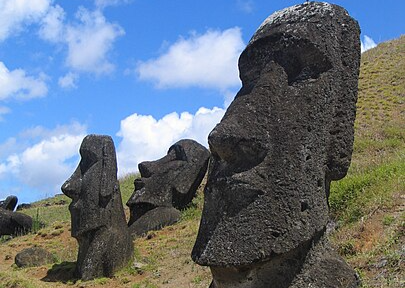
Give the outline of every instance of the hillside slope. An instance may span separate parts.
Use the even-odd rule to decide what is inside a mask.
[[[330,200],[331,212],[331,239],[336,248],[358,272],[362,278],[363,287],[404,287],[405,271],[405,89],[405,35],[400,38],[384,43],[362,54],[357,118],[354,151],[352,165],[346,178],[332,184]],[[23,287],[27,288],[50,287],[116,287],[147,288],[162,287],[169,288],[208,287],[210,280],[209,269],[194,264],[189,257],[197,233],[202,206],[202,187],[200,187],[198,196],[190,207],[182,212],[182,220],[177,224],[156,232],[151,232],[147,236],[134,241],[136,265],[130,265],[121,271],[112,279],[103,278],[83,283],[74,279],[72,273],[77,251],[77,243],[70,235],[70,216],[68,210],[69,199],[61,195],[35,203],[32,208],[23,211],[35,219],[36,223],[43,223],[45,227],[36,226],[35,231],[28,235],[11,239],[4,237],[0,239],[0,288]],[[34,268],[19,269],[12,265],[16,252],[34,245],[46,248],[56,256],[57,260],[56,264]],[[120,180],[124,203],[132,192],[135,174]]]
[[[347,177],[341,181],[333,183],[330,201],[332,216],[338,228],[331,236],[338,250],[359,273],[363,279],[363,287],[404,287],[405,283],[405,134],[405,35],[398,39],[383,43],[372,49],[362,54],[359,84],[359,90],[355,128],[355,142],[352,163]]]

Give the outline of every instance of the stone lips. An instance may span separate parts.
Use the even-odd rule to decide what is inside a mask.
[[[72,235],[78,240],[79,248],[76,272],[77,276],[84,280],[88,280],[104,276],[109,277],[118,269],[127,264],[132,257],[133,251],[133,244],[126,223],[117,176],[117,165],[114,144],[110,136],[88,135],[84,139],[80,148],[81,160],[77,168],[70,178],[63,184],[62,189],[63,193],[72,199],[69,209],[71,213]]]
[[[206,172],[210,153],[205,147],[193,140],[184,139],[177,142],[170,147],[166,156],[155,161],[147,161],[143,162],[138,165],[141,176],[141,178],[135,180],[135,190],[126,205],[131,209],[131,216],[128,224],[133,235],[139,236],[150,230],[158,229],[164,226],[172,224],[178,221],[180,214],[179,210],[183,209],[190,204]]]
[[[198,236],[192,254],[193,260],[199,264],[214,267],[248,267],[254,263],[270,261],[275,257],[294,250],[323,231],[328,219],[328,198],[330,181],[344,178],[351,161],[360,55],[359,25],[344,9],[336,5],[312,2],[295,6],[268,19],[257,31],[239,59],[239,65],[242,87],[220,122],[209,135],[209,144],[212,155],[210,161],[203,213]]]

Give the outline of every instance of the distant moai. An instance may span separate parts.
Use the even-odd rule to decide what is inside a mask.
[[[158,230],[165,226],[170,225],[176,222],[180,219],[180,210],[186,207],[190,204],[196,193],[197,189],[206,173],[210,152],[203,146],[194,140],[184,139],[177,142],[170,147],[166,156],[156,161],[147,161],[143,162],[138,165],[141,178],[135,179],[134,184],[136,189],[126,204],[130,208],[131,214],[128,225],[132,236],[141,236],[151,230]]]
[[[72,199],[69,209],[71,214],[71,234],[79,243],[78,257],[76,267],[76,276],[83,280],[89,280],[100,277],[111,277],[115,271],[123,267],[132,259],[133,251],[133,244],[127,226],[117,176],[117,168],[115,148],[112,138],[108,136],[89,135],[84,138],[80,148],[81,161],[73,174],[62,186],[63,193]]]
[[[15,211],[14,210],[17,204],[18,200],[17,196],[11,195],[4,199],[6,200],[0,201],[0,208],[11,211]]]
[[[330,246],[325,235],[329,209],[328,204],[330,181],[344,178],[350,165],[354,136],[355,109],[360,61],[360,31],[358,23],[340,6],[320,2],[309,2],[279,11],[267,18],[255,33],[240,57],[239,66],[242,87],[229,107],[220,123],[211,132],[208,139],[211,152],[207,183],[204,194],[204,207],[198,235],[192,254],[193,260],[198,264],[210,267],[213,278],[211,288],[357,287],[359,283],[356,274]]]
[[[32,224],[33,222],[31,217],[25,214],[17,212],[13,212],[17,204],[18,200],[17,196],[11,195],[4,200],[0,202],[0,236],[7,235],[22,235],[30,232],[32,228]]]

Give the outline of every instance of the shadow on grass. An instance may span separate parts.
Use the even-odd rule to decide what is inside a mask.
[[[51,269],[48,270],[47,274],[44,278],[40,279],[45,282],[52,282],[73,283],[77,281],[79,279],[74,275],[76,264],[76,262],[65,262],[67,261],[58,264],[54,264]]]

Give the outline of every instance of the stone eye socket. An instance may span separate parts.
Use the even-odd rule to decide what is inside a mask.
[[[248,66],[247,72],[241,75],[243,83],[247,83],[255,81],[259,78],[267,63],[273,61],[282,66],[288,77],[288,85],[294,85],[295,83],[310,79],[317,79],[323,73],[333,68],[327,56],[323,53],[312,43],[308,40],[284,33],[277,33],[257,40],[253,46],[246,49],[241,55],[239,64]]]
[[[92,152],[93,151],[87,150],[84,150],[80,151],[82,158],[79,165],[80,167],[81,173],[84,174],[97,162],[97,155]]]

